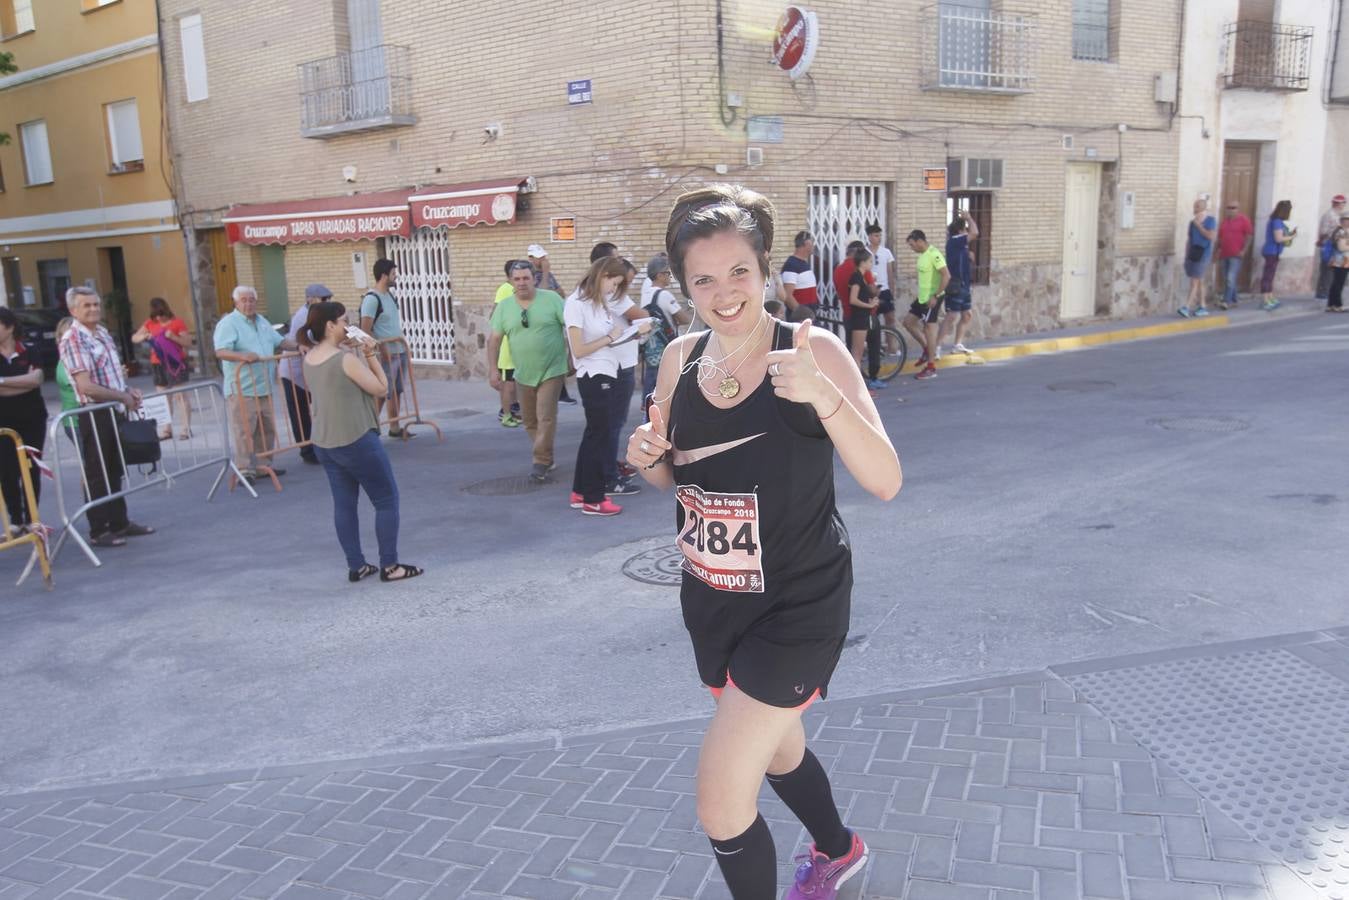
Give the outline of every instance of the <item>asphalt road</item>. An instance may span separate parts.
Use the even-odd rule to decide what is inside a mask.
[[[672,498],[647,490],[613,520],[584,519],[565,504],[582,413],[564,407],[558,485],[518,495],[482,496],[463,487],[527,471],[526,438],[485,416],[443,416],[444,444],[425,437],[391,448],[403,495],[401,555],[429,572],[408,585],[346,584],[322,471],[293,462],[284,493],[222,495],[208,506],[204,473],[132,499],[133,517],[162,528],[91,568],[68,547],[59,561],[57,591],[11,587],[22,560],[10,551],[0,560],[0,793],[110,780],[347,758],[613,728],[704,714],[709,700],[698,684],[674,588],[642,584],[621,573],[625,560],[672,542]],[[933,383],[896,382],[877,399],[904,466],[905,488],[889,505],[873,500],[839,472],[839,499],[857,550],[852,639],[832,685],[834,698],[1032,669],[1066,661],[1346,624],[1344,537],[1349,533],[1349,320],[1319,315],[943,372]]]

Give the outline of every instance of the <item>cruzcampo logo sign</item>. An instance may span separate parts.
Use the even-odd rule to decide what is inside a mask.
[[[815,13],[799,6],[792,5],[787,7],[777,23],[772,49],[772,63],[785,71],[792,80],[797,80],[807,73],[813,62],[819,43],[818,19]]]

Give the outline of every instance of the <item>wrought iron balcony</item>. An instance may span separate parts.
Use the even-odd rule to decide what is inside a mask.
[[[348,133],[416,124],[411,108],[410,52],[407,46],[379,45],[302,63],[298,66],[302,109],[301,133],[304,137],[326,138]]]
[[[1300,91],[1308,89],[1310,62],[1314,31],[1313,27],[1282,25],[1261,22],[1239,21],[1226,26],[1227,49],[1227,64],[1224,79],[1225,87],[1280,91]]]
[[[1032,69],[1035,44],[1035,17],[1026,15],[993,13],[948,1],[923,8],[924,56],[922,87],[927,90],[944,90],[1012,94],[1026,93],[1033,89],[1034,76]]]

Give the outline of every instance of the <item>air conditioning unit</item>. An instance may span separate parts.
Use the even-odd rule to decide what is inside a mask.
[[[1004,187],[1004,161],[1000,159],[958,158],[947,160],[948,178],[948,190],[991,190]]]
[[[764,157],[763,148],[759,147],[747,147],[746,152],[746,165],[750,167],[757,167],[762,165]]]

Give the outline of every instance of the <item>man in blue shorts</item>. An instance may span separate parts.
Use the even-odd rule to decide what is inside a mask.
[[[964,334],[972,318],[972,293],[971,289],[972,261],[971,241],[977,239],[979,234],[977,225],[967,211],[959,210],[955,220],[949,225],[945,256],[951,276],[944,303],[947,313],[940,326],[937,343],[937,356],[954,320],[955,326],[955,341],[952,352],[967,355],[973,354],[963,343]]]

